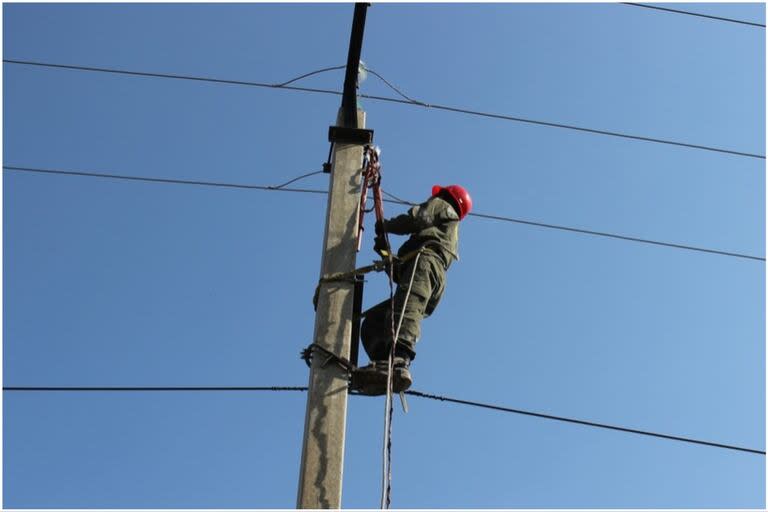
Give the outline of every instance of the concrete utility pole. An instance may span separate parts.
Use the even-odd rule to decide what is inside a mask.
[[[355,4],[342,104],[336,125],[329,129],[329,138],[334,144],[321,268],[321,276],[338,272],[347,272],[355,270],[359,199],[362,174],[363,145],[372,142],[372,131],[364,129],[365,113],[357,110],[357,80],[367,4]],[[341,505],[342,479],[348,391],[347,371],[332,361],[323,366],[328,356],[315,351],[310,372],[297,504],[299,509],[338,509]],[[319,291],[313,342],[333,354],[348,359],[350,355],[353,309],[354,283],[337,281],[322,284]]]

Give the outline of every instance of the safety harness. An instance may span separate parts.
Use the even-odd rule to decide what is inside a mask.
[[[361,249],[364,226],[364,214],[374,211],[376,219],[376,237],[374,249],[383,259],[391,258],[391,250],[387,232],[383,229],[384,219],[383,199],[381,185],[381,178],[380,149],[376,146],[366,146],[364,150],[364,170],[361,189],[358,224],[357,243],[357,252]],[[372,192],[374,206],[370,210],[366,209],[368,198],[368,191],[369,187]]]

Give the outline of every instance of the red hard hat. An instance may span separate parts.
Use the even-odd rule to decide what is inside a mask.
[[[469,214],[472,208],[472,200],[466,189],[459,185],[450,185],[446,187],[436,185],[432,187],[432,197],[437,196],[442,191],[446,191],[454,200],[459,208],[459,216],[461,221],[467,214]]]

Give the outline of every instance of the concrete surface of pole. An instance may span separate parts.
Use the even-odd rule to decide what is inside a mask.
[[[334,142],[320,276],[338,272],[348,272],[355,269],[359,203],[364,143],[360,139],[365,123],[365,114],[356,107],[357,78],[364,25],[366,4],[356,4],[351,37],[343,101],[336,125],[345,129],[344,137],[331,135]],[[324,364],[328,358],[315,351],[310,371],[297,503],[297,509],[337,509],[341,507],[341,498],[348,390],[348,375],[346,370],[332,361]],[[318,295],[313,342],[329,352],[346,359],[350,356],[354,293],[354,283],[343,281],[322,283]]]

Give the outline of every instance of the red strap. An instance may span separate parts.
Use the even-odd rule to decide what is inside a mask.
[[[373,192],[374,204],[374,210],[377,223],[383,223],[384,219],[383,200],[381,188],[381,182],[380,165],[378,152],[372,146],[366,146],[364,152],[367,164],[363,174],[363,180],[361,188],[361,193],[359,213],[359,225],[357,239],[357,250],[360,250],[362,242],[362,233],[364,229],[364,215],[366,211],[367,197],[368,189],[371,188]],[[391,253],[388,237],[386,233],[384,233],[387,249]]]

